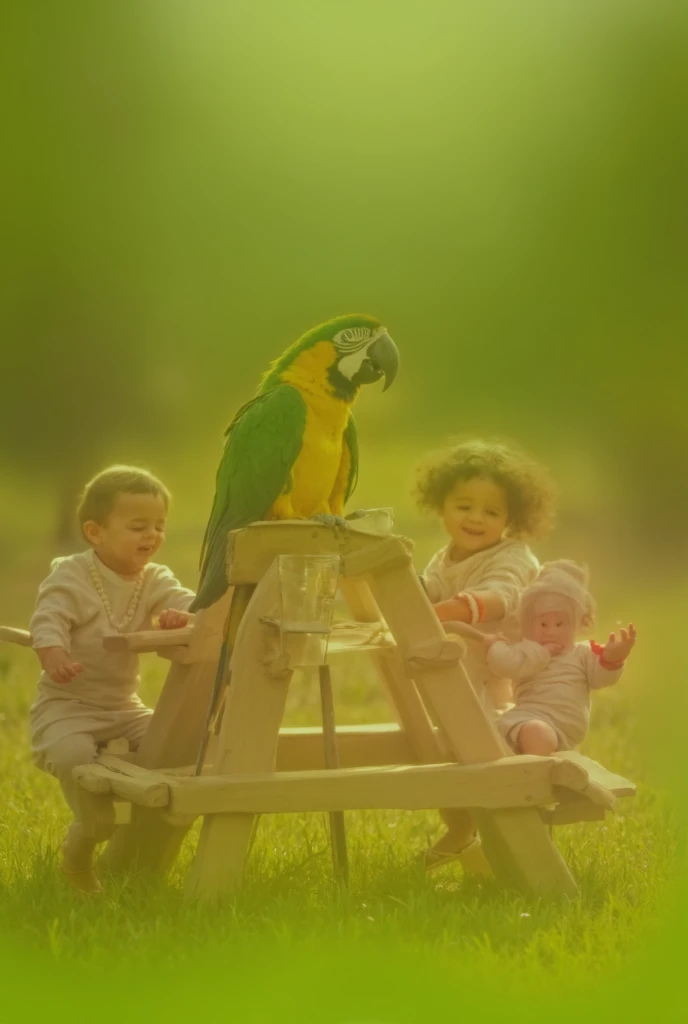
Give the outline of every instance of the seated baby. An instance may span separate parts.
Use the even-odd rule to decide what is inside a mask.
[[[621,630],[619,640],[613,632],[604,647],[594,642],[576,642],[577,634],[593,625],[595,605],[587,589],[587,571],[572,561],[560,560],[543,564],[532,584],[522,591],[519,610],[523,639],[513,644],[497,634],[486,637],[487,659],[491,672],[512,679],[515,704],[500,717],[497,725],[514,752],[549,756],[557,750],[577,748],[587,733],[590,715],[590,690],[613,685],[620,677],[624,662],[635,642],[636,632],[633,625]]]

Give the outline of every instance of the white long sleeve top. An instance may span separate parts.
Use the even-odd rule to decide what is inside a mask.
[[[622,667],[605,669],[600,662],[599,647],[588,642],[579,642],[560,654],[553,655],[544,647],[533,640],[523,640],[512,645],[498,640],[487,651],[487,662],[491,672],[512,679],[516,713],[521,707],[536,712],[539,707],[545,712],[574,744],[580,742],[587,732],[590,714],[590,690],[612,686],[622,675]]]
[[[478,624],[478,628],[485,632],[494,632],[497,627],[508,636],[516,639],[520,634],[515,614],[522,590],[534,579],[539,568],[539,562],[527,545],[522,541],[511,538],[504,538],[495,545],[455,563],[451,558],[451,543],[436,553],[425,568],[423,576],[428,596],[433,603],[451,599],[464,590],[491,590],[497,592],[504,602],[504,613],[502,618]]]
[[[95,564],[111,607],[113,619],[118,623],[126,616],[137,582],[126,580],[105,566],[92,550],[53,560],[50,574],[40,585],[30,628],[33,648],[59,646],[68,652],[72,660],[83,664],[83,671],[67,684],[54,683],[43,671],[39,679],[37,703],[56,699],[74,701],[97,708],[115,709],[140,702],[137,696],[139,661],[137,654],[129,652],[109,652],[103,649],[103,637],[118,632],[110,621],[101,597],[95,587],[89,568]],[[124,633],[152,628],[152,617],[166,608],[187,610],[195,593],[184,587],[166,566],[150,562],[144,568],[144,578],[135,614]]]
[[[517,615],[517,608],[521,592],[535,577],[539,568],[539,562],[527,545],[522,541],[511,538],[503,538],[496,545],[478,552],[458,562],[451,559],[452,544],[447,545],[433,556],[424,571],[423,578],[429,599],[434,603],[452,598],[464,590],[494,590],[501,596],[504,604],[503,617],[475,624],[483,632],[501,631],[510,639],[518,639],[521,635]],[[470,643],[463,661],[464,666],[474,686],[480,686],[489,681],[491,673],[488,668],[482,644]]]

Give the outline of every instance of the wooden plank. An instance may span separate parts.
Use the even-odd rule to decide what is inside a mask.
[[[95,764],[88,764],[83,766],[78,766],[72,769],[72,776],[81,788],[93,794],[112,794],[112,786],[109,773],[99,770]]]
[[[191,662],[186,665],[172,664],[150,725],[139,747],[137,763],[146,768],[166,768],[192,763],[195,759],[204,731],[208,705],[213,686],[222,633],[231,597],[229,593],[212,607],[197,613],[196,631],[190,644]]]
[[[291,671],[276,674],[265,662],[263,618],[272,616],[279,597],[278,564],[274,563],[258,583],[238,630],[232,662],[232,681],[228,691],[216,755],[215,770],[222,775],[273,771]],[[254,815],[245,813],[222,813],[205,818],[185,894],[188,899],[211,902],[240,884],[245,859],[253,831]],[[204,783],[207,777],[198,777],[197,783]],[[180,780],[179,785],[187,784],[192,780]]]
[[[176,645],[160,648],[155,648],[153,653],[157,654],[160,658],[176,663],[187,664],[191,662],[190,650],[189,646]]]
[[[572,824],[587,821],[602,820],[606,817],[607,809],[582,797],[572,800],[567,800],[551,808],[541,810],[542,817],[549,825],[559,825]]]
[[[431,808],[438,803],[448,807],[491,808],[544,806],[555,799],[551,781],[551,759],[516,755],[496,762],[462,767],[454,763],[428,766],[409,766],[231,775],[178,779],[171,791],[170,811],[177,814],[260,813],[278,813],[393,808],[416,810]]]
[[[447,748],[442,745],[442,738],[433,726],[413,681],[406,674],[402,655],[396,647],[371,652],[371,658],[387,691],[414,753],[414,759],[421,763],[436,763],[447,760]],[[364,622],[378,622],[381,618],[381,613],[368,584],[364,579],[341,578],[339,583],[341,593],[357,620]]]
[[[594,760],[576,750],[557,751],[555,757],[577,765],[585,770],[590,781],[610,791],[617,797],[634,796],[636,792],[636,787],[632,782],[620,775],[613,773]]]
[[[115,825],[129,825],[131,821],[131,804],[129,801],[125,801],[118,799],[114,799]]]
[[[353,531],[337,531],[324,525],[305,520],[254,523],[242,529],[230,532],[228,539],[227,564],[228,579],[231,584],[257,584],[280,554],[337,554],[345,556],[352,552],[370,549],[380,543],[380,538]]]
[[[94,764],[97,764],[118,776],[123,776],[145,782],[168,785],[173,784],[173,780],[166,772],[144,767],[123,757],[105,752],[99,756]]]
[[[112,835],[116,824],[115,807],[111,796],[87,791],[83,789],[79,791],[78,798],[84,835],[100,842],[108,838]]]
[[[74,768],[72,774],[81,787],[93,793],[113,793],[124,799],[145,807],[163,807],[168,805],[170,788],[169,781],[161,781],[155,777],[125,775],[96,762]]]
[[[163,821],[167,824],[176,828],[187,830],[192,827],[197,819],[197,815],[193,814],[183,815],[178,815],[162,809],[159,813]]]
[[[413,761],[429,764],[448,760],[453,756],[442,735],[433,725],[413,679],[408,676],[401,652],[396,647],[390,651],[372,652],[371,657],[382,683],[389,695],[413,751]],[[340,579],[340,590],[353,614],[358,621],[377,622],[382,619],[382,615],[368,583],[365,579]],[[477,827],[467,812],[453,808],[442,808],[439,813],[450,831],[452,851],[455,855],[474,842]],[[484,875],[490,872],[486,860],[474,849],[469,859],[461,862],[467,873]]]
[[[0,641],[18,644],[22,646],[31,647],[32,641],[29,631],[22,629],[11,627],[0,626]]]
[[[406,568],[412,564],[412,543],[399,536],[392,536],[360,550],[351,552],[343,560],[342,569],[345,576],[353,578],[371,574],[377,574],[398,568]]]
[[[337,637],[336,633],[332,633],[328,642],[327,655],[328,663],[333,658],[361,653],[378,651],[387,649],[394,646],[382,638],[374,642],[366,643],[357,642],[342,638]]]
[[[580,793],[587,789],[589,782],[589,777],[587,772],[584,767],[566,759],[561,759],[558,752],[552,756],[553,765],[552,770],[552,780],[555,785],[567,789]]]
[[[347,768],[413,764],[416,760],[407,736],[397,723],[384,723],[377,725],[341,726],[337,728],[337,742],[341,767]],[[280,730],[275,771],[319,770],[325,767],[322,729],[318,727],[288,727]],[[177,776],[187,776],[195,774],[194,764],[167,770],[166,774]],[[204,766],[203,775],[215,775],[214,755]],[[439,763],[444,759],[439,755],[433,763]]]
[[[589,802],[610,810],[614,809],[616,798],[613,792],[591,779],[585,767],[575,760],[559,757],[560,751],[554,757],[555,762],[552,777],[559,793],[561,793],[565,800],[571,791],[579,794]]]
[[[101,753],[111,755],[118,757],[124,757],[125,760],[134,760],[129,757],[130,753],[129,744],[128,740],[124,737],[117,737],[108,741],[101,750]]]
[[[139,652],[152,652],[175,646],[188,646],[195,629],[194,623],[177,629],[157,629],[109,635],[104,637],[103,646],[107,651],[114,652],[126,651]]]
[[[378,725],[338,727],[336,731],[337,745],[340,767],[347,768],[371,766],[413,764],[416,759],[407,735],[396,723]],[[276,771],[311,770],[325,768],[322,729],[307,728],[281,729],[279,736],[276,764]],[[439,755],[434,763],[444,759]]]
[[[572,895],[578,890],[565,863],[553,843],[544,823],[535,808],[477,812],[476,817],[488,858],[497,875],[512,884],[538,892],[560,891]],[[433,718],[445,735],[455,758],[465,764],[496,760],[505,755],[506,748],[493,722],[489,720],[461,664],[443,668],[419,668],[415,676],[421,695]],[[404,657],[416,646],[434,638],[444,640],[444,631],[412,567],[396,567],[372,577],[370,582],[374,597]]]
[[[195,614],[194,631],[189,643],[189,664],[172,663],[153,716],[137,752],[136,763],[146,768],[167,768],[194,763],[204,731],[206,715],[215,676],[215,670],[231,596],[231,588],[222,598],[209,608]],[[185,834],[185,829],[165,823],[157,812],[141,807],[133,807],[131,825],[118,827],[101,860],[110,872],[132,871],[165,872],[173,863]]]
[[[82,774],[87,774],[87,768],[97,769],[100,777],[118,781],[125,779],[129,779],[138,783],[141,789],[148,787],[168,787],[175,782],[161,772],[143,768],[126,758],[104,752],[95,761],[76,769]]]

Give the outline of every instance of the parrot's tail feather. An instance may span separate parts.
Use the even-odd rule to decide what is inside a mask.
[[[231,670],[230,663],[240,625],[256,585],[241,585],[235,589],[225,625],[225,634],[220,652],[213,689],[208,709],[205,730],[198,753],[195,771],[196,776],[201,774],[206,754],[211,731],[220,707],[220,699],[224,685],[228,685],[231,678]]]
[[[226,536],[220,540],[216,539],[210,546],[202,569],[197,594],[189,609],[193,612],[208,607],[220,599],[225,593],[228,587],[226,568]]]
[[[219,601],[227,591],[228,585],[226,579],[213,579],[207,578],[199,588],[198,592],[192,603],[189,607],[189,611],[193,613],[209,607]]]

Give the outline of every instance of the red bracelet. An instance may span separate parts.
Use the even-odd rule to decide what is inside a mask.
[[[469,609],[469,621],[473,624],[480,620],[480,609],[477,600],[472,592],[467,591],[463,591],[457,594],[457,599],[463,600]]]
[[[604,659],[604,649],[603,645],[591,639],[589,642],[590,647],[592,651],[598,658],[600,666],[607,670],[615,670],[623,666],[625,662],[625,658],[615,662],[611,662]]]
[[[616,670],[622,667],[625,662],[625,658],[615,662],[610,662],[605,659],[603,653],[599,657],[599,663],[601,667],[607,670]]]

